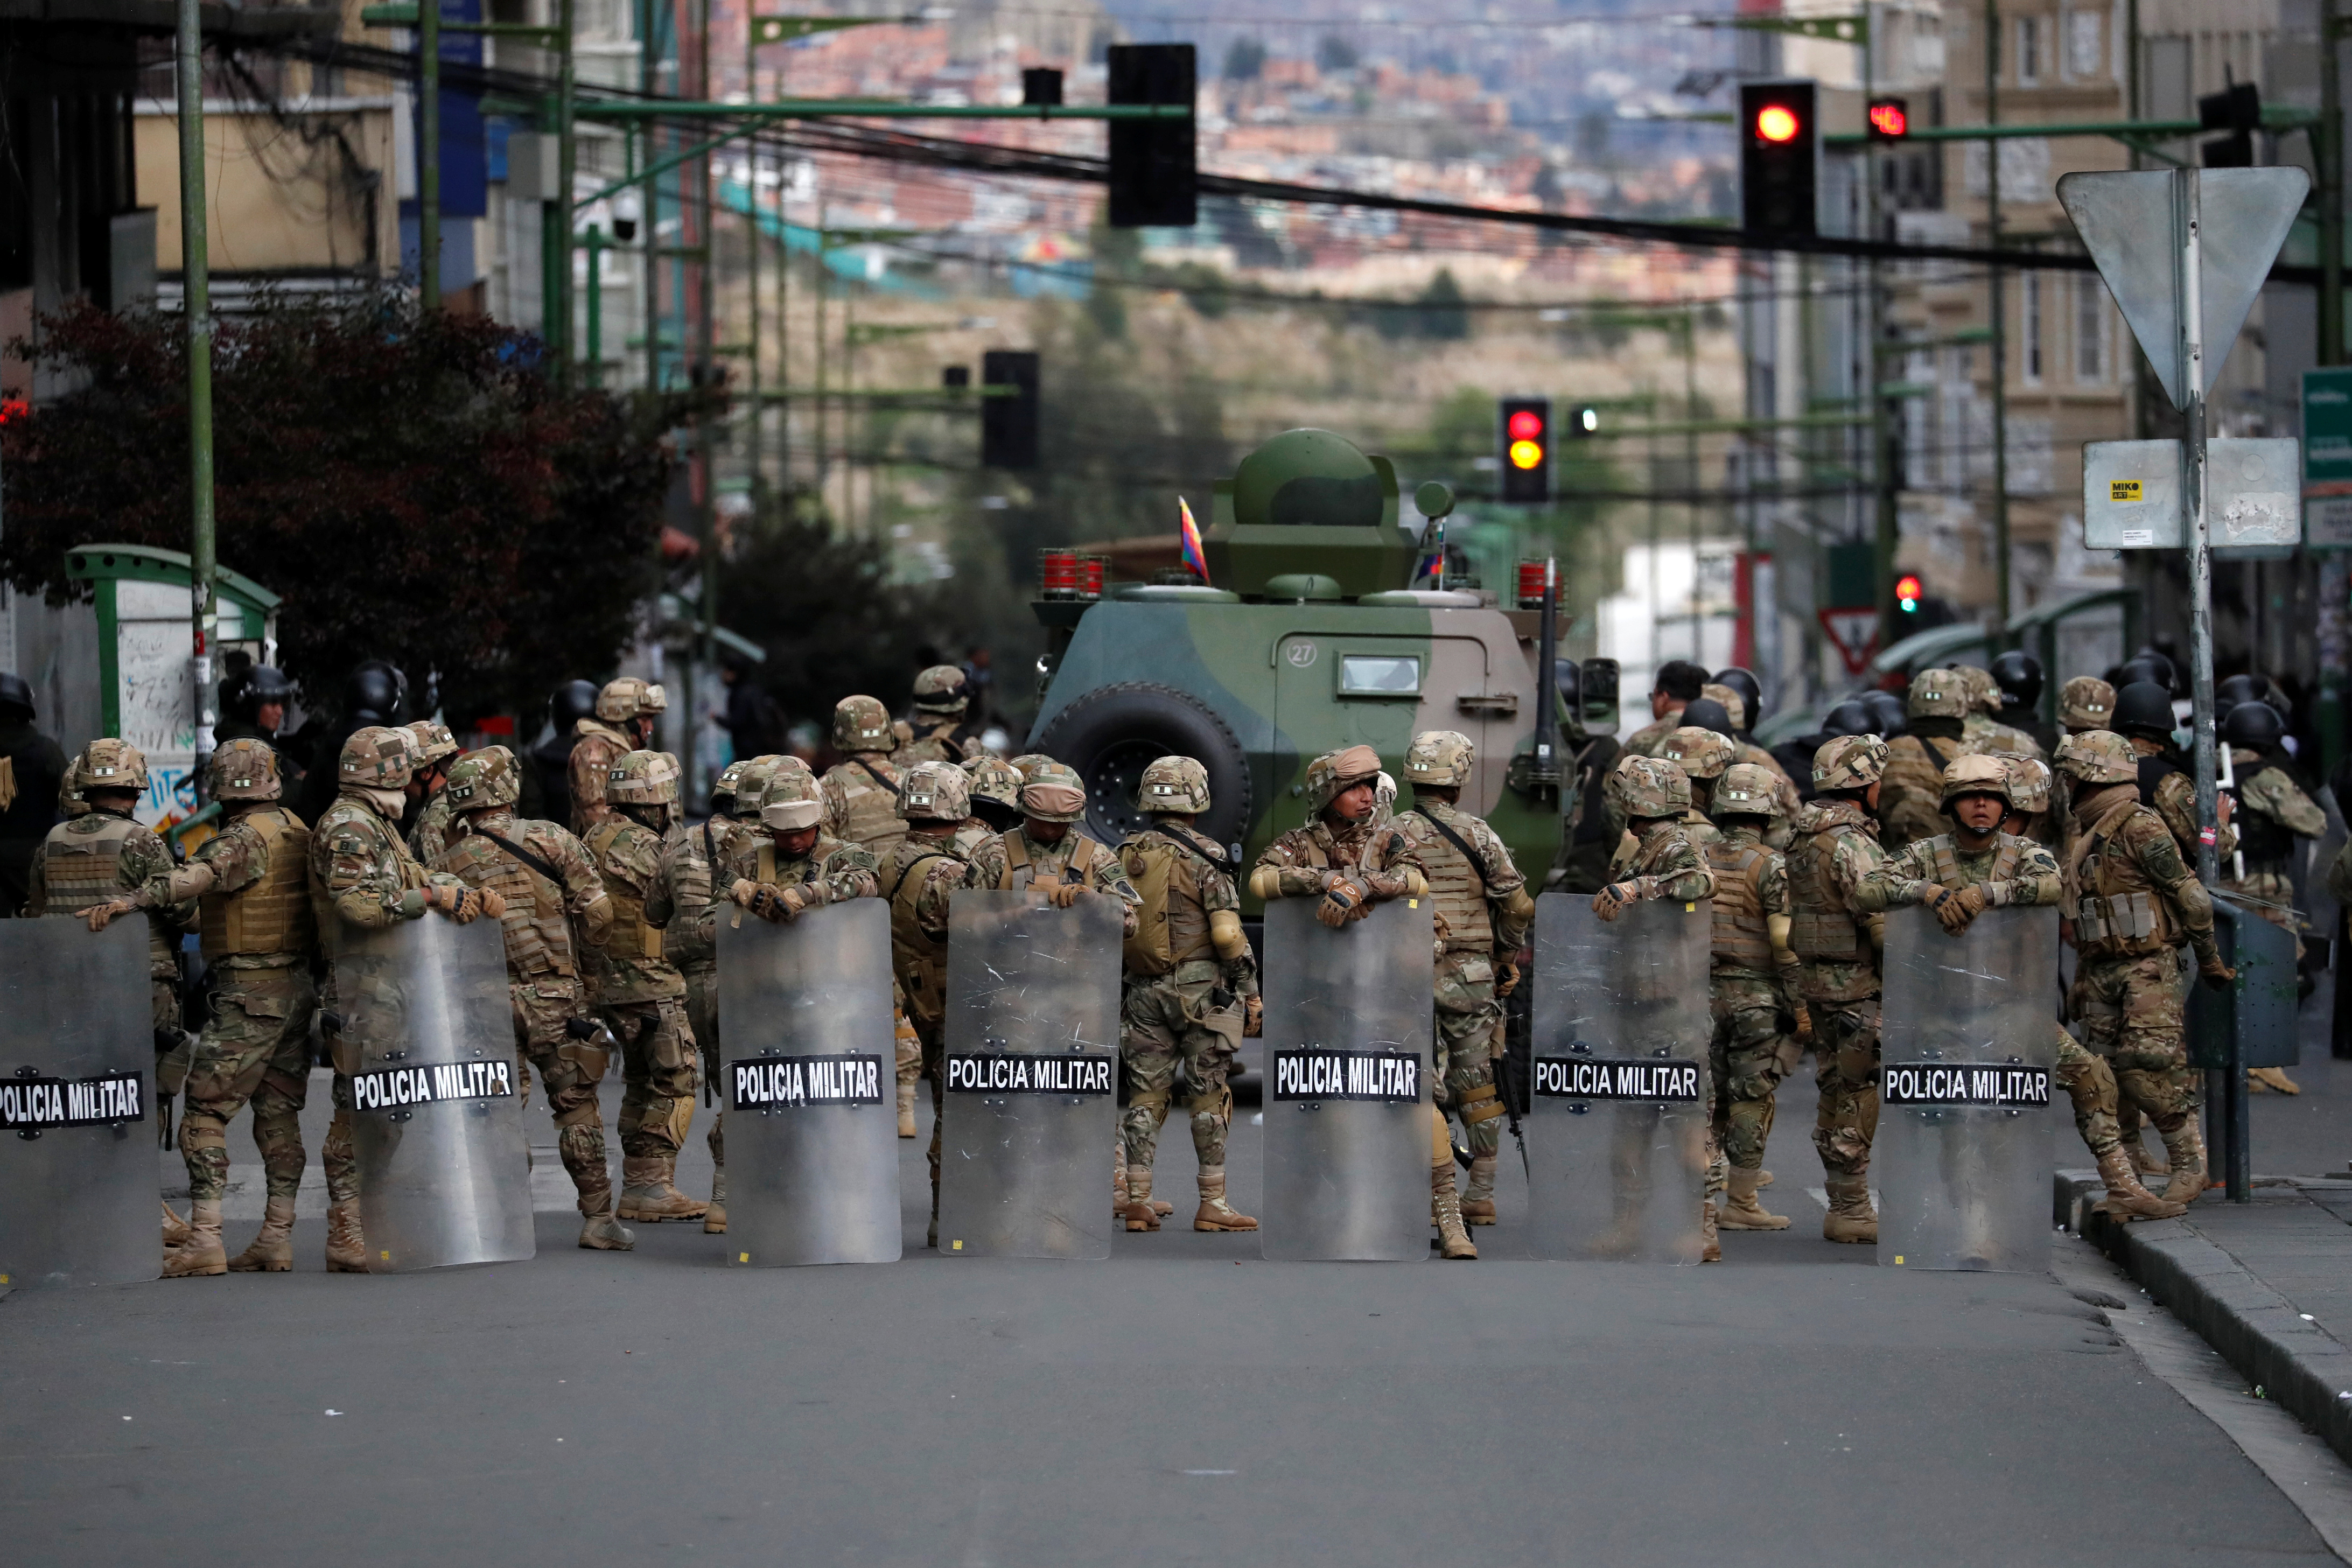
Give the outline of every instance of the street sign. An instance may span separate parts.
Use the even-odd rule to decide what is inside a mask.
[[[1840,655],[1849,676],[1863,676],[1877,647],[1880,616],[1874,609],[1825,608],[1817,611],[1819,622]]]
[[[2187,519],[2179,496],[2182,455],[2177,439],[2086,442],[2084,461],[2084,544],[2087,548],[2110,550],[2181,548],[2186,542]]]
[[[2312,550],[2352,549],[2352,367],[2330,367],[2305,371],[2303,381],[2302,415],[2304,464],[2302,490],[2305,502],[2305,540]]]
[[[2201,375],[2197,393],[2210,392],[2309,189],[2309,174],[2296,166],[2187,171],[2075,173],[2057,181],[2059,197],[2172,403],[2185,409],[2191,388],[2183,366],[2184,340],[2176,279],[2182,240],[2185,174],[2198,178]]]
[[[2188,543],[2190,521],[2179,494],[2183,460],[2179,441],[2153,440],[2085,443],[2084,471],[2084,542],[2089,549],[2180,549]],[[2207,444],[2206,493],[2213,553],[2229,559],[2278,558],[2289,553],[2301,540],[2301,521],[2295,484],[2298,444],[2294,438],[2212,438]]]
[[[2294,437],[2212,437],[2207,444],[2207,500],[2213,553],[2237,560],[2286,558],[2303,540],[2300,498],[2300,444]]]

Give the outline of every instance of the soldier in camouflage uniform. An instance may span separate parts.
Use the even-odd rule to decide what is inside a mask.
[[[969,850],[983,839],[1013,828],[1021,820],[1020,792],[1027,777],[1006,761],[983,752],[962,763],[971,814],[957,835],[960,851],[969,858]]]
[[[2060,693],[2059,720],[2064,735],[2112,728],[2116,693],[2114,686],[2095,677],[2078,677],[2066,681]],[[2071,780],[2062,772],[2053,773],[2051,811],[2057,836],[2056,850],[2062,868],[2070,858],[2076,827],[2071,807]]]
[[[1681,716],[1687,704],[1701,698],[1708,678],[1704,668],[1687,660],[1674,659],[1658,667],[1650,698],[1654,721],[1628,737],[1621,748],[1624,753],[1653,756],[1668,734],[1686,722]]]
[[[1942,805],[1952,824],[1949,831],[1909,845],[1864,880],[1855,902],[1867,912],[1926,904],[1952,936],[1961,935],[1986,908],[2058,906],[2063,895],[2060,868],[2046,847],[2004,827],[2017,805],[2012,789],[2013,769],[2042,766],[2033,760],[1985,753],[1958,758],[1947,768]],[[2090,1150],[2109,1192],[2096,1208],[2121,1220],[2169,1217],[2183,1212],[2183,1205],[2156,1197],[2140,1185],[2122,1148],[2116,1116],[2116,1090],[2113,1072],[2104,1059],[2087,1051],[2053,1020],[2056,1079],[2072,1100],[2078,1131]]]
[[[2172,833],[2184,862],[2195,864],[2200,837],[2194,779],[2174,741],[2176,720],[2169,690],[2154,681],[2128,683],[2116,694],[2113,731],[2126,739],[2137,757],[2137,781],[2141,803],[2154,810]],[[2221,795],[2216,853],[2226,865],[2239,846],[2229,795]]]
[[[2190,1202],[2205,1186],[2207,1167],[2197,1116],[2200,1097],[2187,1061],[2175,941],[2184,934],[2197,955],[2200,978],[2219,989],[2235,977],[2218,954],[2210,897],[2183,861],[2177,839],[2158,813],[2138,801],[2139,760],[2126,741],[2109,731],[2072,735],[2061,746],[2059,767],[2076,781],[2074,808],[2080,834],[2064,870],[2064,905],[2072,913],[2072,937],[2080,956],[2069,1005],[2090,1050],[2109,1059],[2123,1100],[2155,1123],[2168,1151],[2170,1179],[2163,1195],[2171,1202]]]
[[[1468,1184],[1458,1200],[1462,1218],[1469,1226],[1495,1225],[1494,1186],[1503,1105],[1494,1070],[1504,1051],[1504,1004],[1520,981],[1517,957],[1527,943],[1535,907],[1507,847],[1483,819],[1459,808],[1459,795],[1476,761],[1474,743],[1457,731],[1433,731],[1415,735],[1403,760],[1402,773],[1414,791],[1413,807],[1394,820],[1409,835],[1428,881],[1442,952],[1434,967],[1434,1087],[1438,1106],[1461,1121],[1472,1157]],[[1444,1179],[1454,1180],[1450,1160]]]
[[[464,924],[486,913],[500,917],[505,906],[496,894],[478,891],[445,873],[431,873],[413,858],[396,828],[409,799],[415,738],[396,728],[366,725],[346,739],[337,757],[337,795],[311,832],[308,866],[314,914],[326,952],[335,958],[343,930],[382,931],[436,910]],[[353,1142],[352,1076],[360,1066],[359,1044],[339,1030],[330,1034],[334,1114],[321,1152],[329,1201],[326,1259],[330,1271],[366,1272],[367,1260],[359,1209],[359,1174]],[[381,999],[369,994],[342,995],[343,975],[331,977],[325,1006],[330,1013],[373,1006]],[[362,994],[371,983],[363,974],[355,983]]]
[[[781,758],[759,796],[741,796],[747,811],[726,842],[726,858],[715,873],[715,884],[730,905],[725,917],[737,921],[742,910],[772,921],[789,922],[809,909],[879,894],[874,857],[865,849],[824,837],[821,823],[823,807],[816,778],[797,758]],[[725,1233],[724,1102],[709,1134],[714,1166],[714,1185],[704,1227],[706,1233]],[[715,951],[719,909],[715,902],[696,915],[698,944]]]
[[[701,1064],[687,1013],[685,979],[664,955],[664,930],[675,917],[680,878],[678,847],[667,840],[664,826],[678,795],[678,765],[667,752],[628,752],[608,771],[602,797],[613,814],[586,837],[586,847],[614,907],[613,930],[592,964],[591,996],[623,1051],[625,1088],[617,1127],[624,1153],[619,1219],[655,1222],[702,1219],[709,1205],[684,1195],[675,1185],[676,1159],[690,1126]]]
[[[1800,794],[1780,762],[1751,740],[1754,716],[1748,711],[1746,695],[1729,685],[1710,683],[1703,689],[1703,696],[1722,704],[1733,727],[1728,737],[1733,746],[1733,763],[1763,767],[1770,782],[1770,804],[1774,806],[1764,833],[1764,843],[1777,850],[1784,850],[1793,832],[1793,823],[1802,803]]]
[[[1085,816],[1085,791],[1076,773],[1057,763],[1039,766],[1020,790],[1021,823],[979,842],[970,853],[965,886],[978,889],[1019,890],[1035,886],[1055,907],[1069,908],[1080,893],[1088,891],[1118,898],[1124,905],[1124,936],[1135,934],[1137,898],[1117,855],[1075,826]]]
[[[628,753],[651,745],[657,715],[667,709],[664,688],[625,676],[608,682],[597,694],[593,715],[575,721],[576,740],[566,764],[572,804],[572,831],[583,838],[615,816],[606,801],[606,786],[614,768]]]
[[[1009,763],[1021,776],[1024,784],[1037,764],[1051,763],[1056,760],[1044,753],[1023,753],[1010,760]]]
[[[2058,833],[2051,816],[2054,777],[2048,764],[2035,758],[2001,755],[2011,806],[2002,830],[2018,837],[2028,838],[2056,854]]]
[[[120,739],[95,740],[67,768],[67,785],[79,793],[85,809],[51,828],[30,862],[26,917],[81,915],[95,905],[135,890],[174,866],[172,853],[156,833],[137,822],[132,813],[149,786],[149,770],[141,750]],[[147,908],[152,1011],[159,1051],[180,1047],[181,1017],[177,953],[181,933],[193,928],[196,910],[192,900],[184,900]]]
[[[887,860],[907,831],[906,820],[898,811],[898,799],[902,778],[890,755],[895,744],[887,712],[876,698],[852,695],[837,703],[833,721],[832,742],[845,759],[825,772],[819,784],[825,810],[823,826],[827,837],[867,849],[879,863]]]
[[[2031,735],[2000,721],[2007,700],[1992,672],[1974,666],[1958,665],[1952,667],[1963,679],[1968,708],[1963,722],[1963,742],[1971,753],[1999,753],[2041,759],[2043,751]]]
[[[1781,1230],[1791,1222],[1762,1207],[1756,1195],[1768,1178],[1761,1166],[1782,1073],[1780,1016],[1793,1017],[1797,1041],[1810,1042],[1813,1028],[1797,984],[1798,958],[1790,945],[1790,901],[1785,858],[1764,837],[1773,819],[1775,775],[1756,764],[1738,762],[1725,771],[1712,793],[1717,837],[1703,848],[1713,880],[1710,1005],[1714,1026],[1710,1051],[1715,1147],[1725,1166],[1717,1226],[1738,1230]]]
[[[975,746],[962,725],[969,703],[966,676],[959,666],[940,665],[928,668],[917,676],[913,689],[913,736],[899,745],[892,760],[902,769],[924,762],[961,763]]]
[[[1599,919],[1612,922],[1632,902],[1669,899],[1690,903],[1713,897],[1714,880],[1705,855],[1691,836],[1692,790],[1682,765],[1664,757],[1622,756],[1608,778],[1612,803],[1627,822],[1631,848],[1622,847],[1608,884],[1593,896],[1592,908]],[[1639,1225],[1637,1198],[1646,1166],[1648,1133],[1631,1118],[1620,1120],[1611,1152],[1619,1207],[1616,1232],[1597,1246],[1604,1255],[1630,1247]],[[1702,1262],[1720,1261],[1715,1203],[1716,1163],[1711,1147],[1706,1150],[1708,1186],[1701,1208]],[[1714,1102],[1713,1074],[1702,1066],[1701,1102],[1708,1107],[1710,1124]],[[1721,737],[1708,732],[1712,740],[1728,751]],[[1702,1135],[1703,1144],[1712,1144],[1712,1131]]]
[[[191,1061],[178,1143],[189,1174],[192,1211],[189,1236],[165,1256],[165,1278],[291,1269],[291,1228],[305,1159],[299,1118],[307,1099],[310,1026],[318,1004],[310,969],[317,933],[307,885],[309,833],[298,816],[278,804],[283,787],[277,752],[259,740],[239,739],[222,745],[208,761],[207,792],[226,814],[217,834],[199,846],[185,867],[156,869],[134,893],[95,906],[87,914],[93,931],[128,911],[197,905],[213,1012]],[[268,1196],[263,1225],[251,1245],[233,1260],[225,1254],[220,1212],[229,1168],[225,1129],[248,1101],[254,1106],[253,1137],[265,1168]]]
[[[1952,760],[1973,750],[1963,735],[1969,698],[1960,671],[1931,668],[1914,677],[1906,702],[1906,732],[1888,742],[1877,815],[1885,841],[1899,846],[1934,836],[1944,826],[1938,805],[1943,772]]]
[[[1824,1239],[1853,1244],[1875,1243],[1877,1220],[1868,1194],[1867,1171],[1879,1110],[1880,1001],[1884,916],[1861,908],[1857,889],[1885,860],[1872,812],[1880,805],[1880,780],[1888,764],[1889,747],[1874,736],[1836,738],[1819,748],[1813,767],[1814,798],[1789,857],[1792,916],[1790,945],[1801,961],[1798,993],[1812,1019],[1820,1098],[1814,1141],[1822,1163],[1829,1205],[1823,1226]],[[1958,685],[1949,671],[1929,671],[1947,678],[1950,690]]]
[[[1712,728],[1691,725],[1671,731],[1654,754],[1679,766],[1688,781],[1692,804],[1683,821],[1686,835],[1703,853],[1720,835],[1709,816],[1715,785],[1732,763],[1736,754],[1732,743],[1724,733]]]
[[[2238,847],[2245,868],[2243,877],[2231,875],[2234,862],[2224,860],[2221,889],[2251,905],[2273,923],[2295,932],[2298,965],[2304,955],[2295,901],[2292,865],[2298,852],[2296,837],[2317,839],[2326,833],[2326,817],[2279,761],[2284,725],[2277,710],[2266,702],[2252,700],[2233,706],[2223,720],[2221,740],[2229,746],[2238,805],[2242,808]],[[2254,1087],[2293,1095],[2301,1091],[2281,1068],[2248,1068],[2247,1077]]]
[[[935,1124],[928,1153],[931,1187],[930,1226],[927,1246],[936,1247],[940,1145],[938,1114],[941,1096],[940,1069],[944,1043],[950,898],[963,884],[970,866],[955,854],[954,837],[970,812],[964,773],[953,764],[928,762],[908,770],[898,792],[898,808],[908,828],[902,839],[877,859],[881,896],[890,900],[894,973],[903,1015],[913,1033],[917,1071],[929,1081]],[[901,1104],[908,1095],[908,1037],[900,1034]]]
[[[1137,805],[1151,824],[1125,840],[1118,857],[1128,882],[1138,890],[1137,922],[1124,947],[1121,1046],[1124,1100],[1114,1173],[1115,1211],[1131,1231],[1157,1230],[1165,1213],[1150,1196],[1156,1142],[1181,1076],[1199,1169],[1196,1232],[1254,1231],[1258,1221],[1233,1208],[1225,1197],[1225,1149],[1234,1102],[1226,1081],[1240,1037],[1257,1037],[1261,1015],[1255,960],[1242,928],[1229,852],[1194,829],[1193,820],[1212,805],[1205,768],[1191,757],[1168,756],[1147,766],[1139,782]]]
[[[597,1089],[609,1064],[609,1037],[592,1018],[584,988],[585,950],[603,947],[613,926],[613,906],[584,844],[554,823],[515,816],[521,782],[520,765],[508,747],[493,745],[463,757],[451,771],[444,795],[455,814],[451,837],[434,865],[473,888],[499,894],[521,1081],[526,1096],[533,1067],[545,1085],[562,1164],[572,1181],[583,1222],[577,1245],[587,1249],[629,1250],[635,1237],[616,1220]]]
[[[415,738],[417,762],[411,777],[424,797],[407,834],[411,852],[421,863],[431,865],[447,840],[451,815],[445,793],[448,763],[460,752],[453,734],[446,725],[431,720],[421,720],[403,726]]]

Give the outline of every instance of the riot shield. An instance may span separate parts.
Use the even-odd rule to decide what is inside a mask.
[[[1889,911],[1885,931],[1880,1118],[1872,1155],[1879,1210],[1877,1262],[1913,1268],[2035,1271],[2048,1267],[2054,1029],[2052,998],[2059,944],[2058,910],[2048,907],[1989,909],[1956,938],[1924,907]]]
[[[2294,931],[2266,920],[2260,907],[2222,893],[2212,894],[2217,948],[2223,962],[2237,970],[2238,978],[2220,993],[2198,983],[2189,986],[2185,1020],[2189,1065],[2209,1070],[2228,1070],[2234,1049],[2239,1068],[2294,1067],[2299,1063],[2297,1016],[2299,984]]]
[[[144,918],[124,918],[95,935],[78,920],[58,917],[0,921],[0,1287],[66,1286],[151,1280],[160,1277],[163,1247],[157,1216],[160,1188],[153,1134],[147,1125],[155,1048],[148,971],[148,928]]]
[[[344,928],[336,933],[332,970],[343,1042],[359,1053],[351,1086],[362,1224],[372,1272],[388,1272],[531,1258],[536,1248],[510,998],[499,922],[485,918],[462,926],[437,914],[371,931]]]
[[[1034,892],[960,890],[950,904],[947,1019],[942,1079],[939,1247],[943,1255],[1101,1259],[1108,1255],[1111,1222],[1100,1176],[1115,1136],[1123,919],[1117,899],[1083,896],[1068,910],[1055,910]]]
[[[1547,894],[1538,899],[1535,929],[1530,1110],[1527,1121],[1530,1251],[1544,1259],[1696,1263],[1701,1250],[1707,1131],[1711,903],[1654,899],[1629,905],[1613,922],[1601,921],[1584,894]]]
[[[721,1074],[729,1173],[727,1254],[730,1263],[753,1267],[896,1261],[901,1253],[888,907],[882,900],[863,899],[811,910],[788,924],[776,924],[721,904],[718,929],[718,1011],[729,1057]]]
[[[1395,899],[1372,906],[1370,914],[1336,930],[1318,923],[1313,898],[1269,901],[1265,911],[1264,1040],[1265,1049],[1262,1257],[1280,1260],[1411,1260],[1427,1258],[1431,1220],[1433,942],[1432,904],[1425,899]]]

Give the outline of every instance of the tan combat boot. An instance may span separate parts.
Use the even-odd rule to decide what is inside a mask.
[[[1701,1231],[1702,1247],[1700,1259],[1701,1263],[1720,1262],[1722,1258],[1718,1235],[1717,1201],[1710,1196],[1703,1200]]]
[[[2151,1194],[2136,1178],[2125,1152],[2118,1147],[2098,1160],[2098,1170],[2108,1189],[2105,1197],[2094,1205],[2094,1211],[2124,1222],[2136,1219],[2173,1217],[2186,1212],[2186,1205]]]
[[[1757,1199],[1757,1191],[1761,1185],[1761,1172],[1731,1167],[1727,1173],[1726,1194],[1717,1201],[1717,1223],[1720,1228],[1747,1231],[1776,1231],[1789,1229],[1790,1218],[1768,1212]]]
[[[329,1227],[324,1259],[329,1271],[367,1273],[368,1260],[358,1200],[353,1198],[331,1204],[328,1212]]]
[[[725,1167],[715,1167],[710,1199],[705,1213],[703,1229],[706,1234],[725,1234],[728,1228],[725,1207],[727,1183]]]
[[[1151,1200],[1153,1173],[1148,1166],[1129,1166],[1127,1170],[1128,1202],[1119,1215],[1129,1233],[1157,1231],[1161,1228],[1159,1210]]]
[[[1463,1220],[1460,1197],[1455,1184],[1454,1163],[1449,1159],[1445,1164],[1432,1166],[1433,1200],[1440,1238],[1442,1258],[1447,1260],[1476,1260],[1478,1254]]]
[[[1496,1221],[1494,1190],[1497,1155],[1489,1153],[1474,1156],[1469,1170],[1469,1182],[1459,1200],[1460,1212],[1466,1225],[1474,1226],[1496,1225]]]
[[[2205,1189],[2210,1173],[2197,1116],[2189,1115],[2175,1131],[2160,1133],[2168,1157],[2170,1178],[2162,1196],[2168,1201],[2185,1205],[2193,1202]]]
[[[2288,1078],[2283,1069],[2276,1068],[2257,1068],[2247,1069],[2248,1088],[2254,1092],[2272,1091],[2292,1096],[2301,1094],[2300,1087]]]
[[[1770,1186],[1773,1183],[1774,1179],[1773,1173],[1768,1170],[1759,1169],[1755,1174],[1757,1179],[1755,1184],[1759,1190]]]
[[[672,1180],[674,1156],[623,1157],[623,1184],[617,1212],[620,1220],[653,1223],[701,1219],[709,1205],[696,1201],[677,1190]]]
[[[1825,1178],[1825,1190],[1830,1205],[1822,1227],[1823,1238],[1832,1242],[1861,1245],[1874,1244],[1877,1238],[1877,1217],[1870,1203],[1866,1176],[1835,1176]]]
[[[902,1139],[913,1139],[918,1135],[915,1110],[916,1085],[913,1081],[902,1080],[897,1084],[897,1135]]]
[[[2122,1145],[2137,1176],[2143,1178],[2152,1175],[2169,1175],[2170,1168],[2168,1162],[2157,1158],[2148,1152],[2137,1128],[2122,1138]]]
[[[1115,1152],[1113,1173],[1113,1216],[1115,1220],[1123,1218],[1128,1203],[1128,1185],[1123,1153]]]
[[[166,1248],[181,1246],[194,1234],[187,1222],[180,1217],[165,1200],[163,1204],[162,1230],[163,1243]]]
[[[222,1237],[221,1204],[219,1199],[196,1199],[192,1202],[188,1240],[164,1253],[163,1278],[213,1276],[226,1274],[229,1267]]]
[[[1200,1204],[1192,1223],[1194,1230],[1204,1232],[1254,1232],[1259,1228],[1258,1221],[1234,1209],[1227,1201],[1225,1170],[1223,1166],[1208,1167],[1200,1168],[1197,1182],[1200,1196]]]
[[[265,1216],[259,1230],[249,1247],[226,1264],[229,1270],[241,1272],[290,1272],[292,1266],[291,1235],[296,1216],[296,1205],[293,1197],[271,1194],[267,1197]]]
[[[576,1245],[583,1249],[628,1251],[634,1248],[634,1233],[617,1222],[613,1214],[611,1194],[609,1187],[598,1195],[593,1208],[583,1207],[583,1225]]]

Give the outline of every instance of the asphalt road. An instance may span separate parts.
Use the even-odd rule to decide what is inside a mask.
[[[1819,1239],[1808,1085],[1791,1086],[1772,1141],[1773,1205],[1800,1221],[1786,1234],[1727,1236],[1725,1266],[1675,1269],[1510,1261],[1523,1194],[1514,1173],[1478,1265],[1267,1265],[1250,1237],[1122,1236],[1106,1264],[945,1259],[923,1251],[920,1145],[901,1144],[908,1258],[895,1267],[730,1271],[698,1226],[642,1226],[634,1255],[581,1253],[568,1213],[542,1212],[534,1262],[387,1279],[321,1273],[322,1224],[299,1226],[298,1271],[0,1299],[0,1539],[10,1564],[228,1561],[252,1564],[708,1562],[779,1563],[2319,1563],[2337,1561],[2266,1476],[2051,1277],[1899,1272]],[[1190,1200],[1190,1141],[1171,1124],[1160,1165],[1162,1195]],[[1235,1197],[1255,1198],[1258,1134],[1244,1110],[1233,1140]],[[249,1134],[231,1130],[238,1174],[251,1170]],[[700,1180],[701,1114],[685,1175]]]

